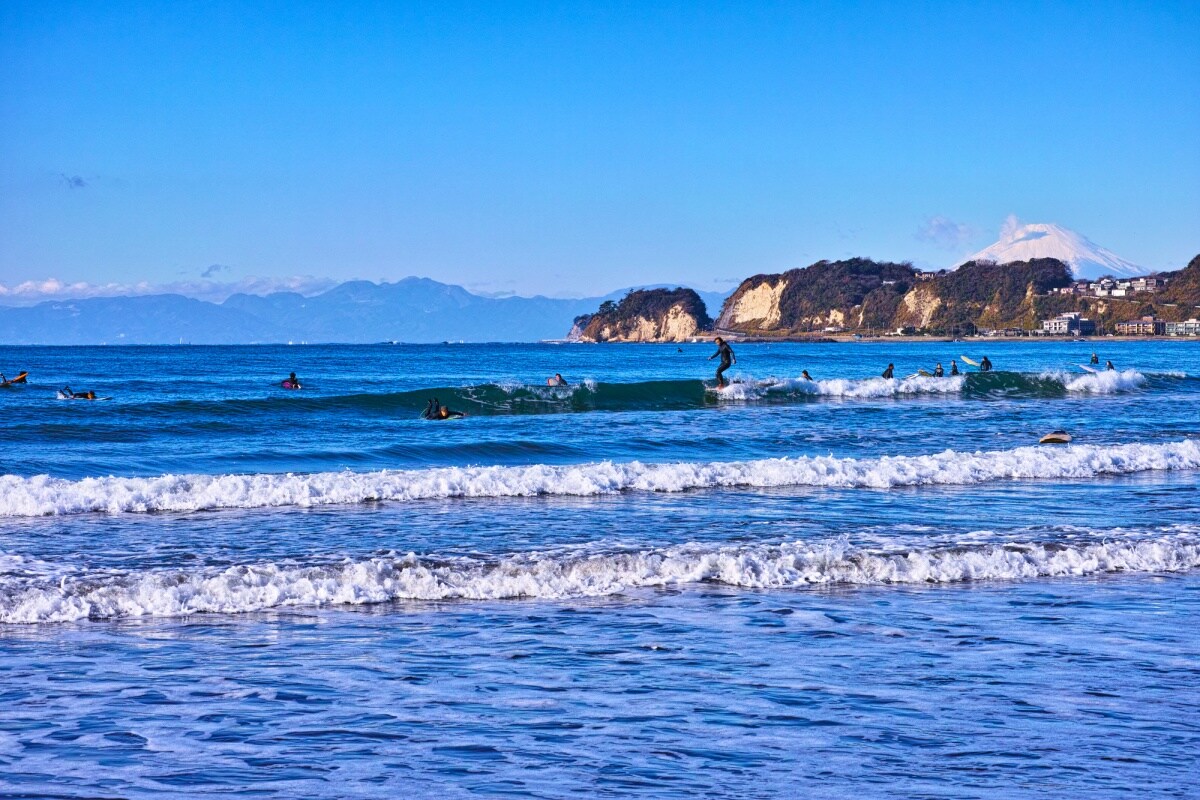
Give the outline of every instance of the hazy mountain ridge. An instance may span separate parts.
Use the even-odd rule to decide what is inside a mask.
[[[286,291],[264,295],[234,294],[220,304],[171,294],[46,301],[33,306],[0,307],[0,344],[156,344],[171,343],[218,344],[300,342],[347,342],[534,341],[563,337],[575,317],[595,310],[602,301],[622,299],[631,290],[620,290],[600,298],[558,299],[540,296],[491,298],[473,294],[462,287],[414,277],[391,283],[348,281],[313,297]]]

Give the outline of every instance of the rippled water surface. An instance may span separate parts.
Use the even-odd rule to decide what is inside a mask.
[[[709,345],[629,346],[492,345],[197,348],[0,348],[0,372],[30,371],[30,384],[0,392],[0,796],[121,797],[224,795],[410,797],[510,796],[789,797],[1193,796],[1200,751],[1200,634],[1200,347],[1195,342],[740,345],[733,387],[713,390]],[[989,355],[997,371],[937,379],[918,374],[963,355]],[[446,423],[419,418],[432,397],[468,416]],[[1040,435],[1061,427],[1075,437],[1071,446],[1038,446]],[[1082,368],[1093,349],[1119,369],[1095,375]],[[64,384],[111,400],[57,400]],[[294,369],[306,388],[287,392],[278,381]],[[546,387],[551,373],[562,372],[571,386]],[[877,377],[893,361],[897,380]]]

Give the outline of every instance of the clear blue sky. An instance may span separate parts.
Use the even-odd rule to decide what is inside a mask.
[[[746,276],[853,254],[939,267],[994,241],[1005,216],[1064,225],[1150,269],[1178,268],[1200,250],[1200,2],[960,3],[811,2],[737,3],[59,2],[8,0],[0,6],[0,285],[31,279],[125,283],[288,276],[385,279],[424,275],[484,290],[583,295],[637,283],[683,282],[703,288],[724,287]]]

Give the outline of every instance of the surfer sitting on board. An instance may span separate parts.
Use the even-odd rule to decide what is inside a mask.
[[[980,371],[984,372],[992,370],[992,364],[989,359],[985,355],[981,359],[979,366],[980,366]]]
[[[724,388],[726,384],[723,377],[723,373],[733,364],[736,364],[736,358],[730,346],[724,341],[722,337],[718,336],[714,340],[719,349],[708,359],[711,360],[720,356],[720,362],[716,371],[717,389]]]
[[[292,372],[287,379],[283,380],[281,384],[284,389],[298,389],[302,388],[300,383],[294,371]]]
[[[547,378],[546,385],[553,386],[566,386],[570,384],[562,377],[561,373],[555,373],[554,377]]]
[[[944,370],[940,361],[936,366],[933,375],[935,377],[944,377]]]
[[[951,376],[956,376],[960,374],[956,361],[952,359],[951,364],[951,373],[950,371]]]
[[[1094,351],[1090,358],[1090,364],[1096,365],[1099,363],[1098,356]]]
[[[894,365],[891,363],[889,363],[886,368],[881,375],[882,378],[887,379],[892,379],[894,371]]]

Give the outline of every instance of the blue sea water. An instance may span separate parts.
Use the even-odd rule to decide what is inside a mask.
[[[731,388],[712,389],[711,345],[526,345],[0,348],[0,371],[30,371],[29,385],[0,389],[0,796],[511,797],[1195,797],[1200,756],[1200,346],[1192,342],[740,344]],[[997,371],[936,379],[913,374],[962,355],[990,357]],[[446,423],[419,418],[432,397],[468,416]],[[1040,435],[1061,427],[1074,436],[1071,446],[1038,446]],[[1080,367],[1094,349],[1118,369],[1093,375]],[[66,384],[108,400],[58,400]],[[305,387],[292,393],[278,383],[294,370]],[[558,371],[571,386],[544,385]],[[877,376],[892,361],[897,380]]]

